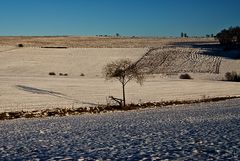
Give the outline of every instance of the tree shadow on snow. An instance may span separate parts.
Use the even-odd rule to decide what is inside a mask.
[[[91,105],[95,105],[93,106],[99,105],[94,103],[89,102],[85,102],[74,99],[67,96],[59,92],[56,92],[43,89],[36,88],[22,85],[16,85],[16,87],[20,90],[21,90],[35,94],[39,94],[48,95],[56,97],[61,98],[68,100],[75,101],[73,102],[79,103]]]

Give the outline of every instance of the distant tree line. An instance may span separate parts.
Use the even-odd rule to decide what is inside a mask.
[[[187,33],[182,32],[181,35],[182,38],[187,38],[188,37]]]
[[[183,32],[181,32],[181,38],[189,38],[187,37],[196,38],[205,38],[203,37],[210,38],[214,38],[215,37],[214,34],[207,34],[204,36],[188,36],[188,34]]]
[[[206,37],[207,38],[213,38],[214,36],[214,34],[209,34],[211,35],[207,34]]]
[[[111,35],[95,35],[98,37],[114,37]],[[119,37],[120,37],[120,34],[119,33],[115,33],[117,34],[114,36]]]
[[[224,49],[229,49],[240,48],[240,27],[238,26],[236,27],[230,27],[229,29],[225,29],[220,32],[216,35],[216,38],[219,40],[220,44],[224,46],[226,48]]]

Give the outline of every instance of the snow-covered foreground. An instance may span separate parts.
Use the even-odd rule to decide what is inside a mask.
[[[240,160],[240,99],[235,99],[222,102],[177,106],[126,112],[118,112],[92,115],[88,114],[79,116],[72,116],[59,118],[33,119],[22,119],[0,122],[0,160],[71,160],[108,160],[158,160],[162,159],[177,160]]]

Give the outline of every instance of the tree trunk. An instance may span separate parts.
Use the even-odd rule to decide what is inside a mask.
[[[124,84],[122,85],[123,91],[123,107],[127,106],[126,105],[125,96],[125,85]]]

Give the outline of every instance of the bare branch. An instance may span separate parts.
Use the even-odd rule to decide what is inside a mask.
[[[108,64],[104,67],[104,71],[103,72],[106,79],[107,80],[113,79],[114,78],[118,80],[125,85],[130,81],[134,79],[138,83],[142,84],[144,80],[144,76],[142,72],[128,59],[123,59],[112,62]]]

